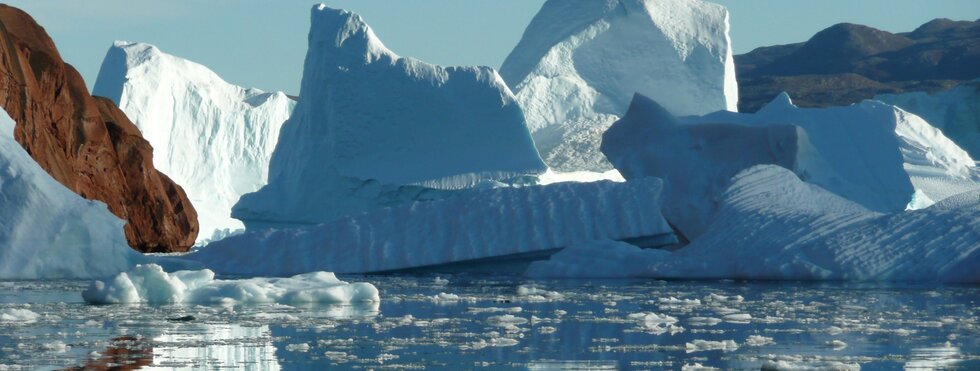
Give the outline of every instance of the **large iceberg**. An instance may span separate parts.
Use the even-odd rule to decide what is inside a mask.
[[[545,258],[559,249],[581,241],[600,239],[624,240],[647,247],[657,247],[677,243],[672,230],[661,214],[661,181],[654,177],[625,182],[561,183],[544,186],[510,187],[469,190],[441,200],[414,203],[343,218],[316,226],[303,228],[254,230],[213,243],[183,258],[202,263],[219,274],[280,276],[320,270],[342,273],[365,273],[436,267],[447,270],[472,272],[479,267],[497,273],[511,272],[529,260]]]
[[[380,301],[378,289],[370,283],[348,283],[337,279],[334,274],[327,272],[313,272],[286,278],[258,278],[231,280],[215,279],[215,273],[209,269],[176,271],[169,273],[156,263],[136,266],[105,281],[94,281],[81,295],[86,302],[98,304],[139,303],[164,304],[212,304],[231,305],[243,303],[314,303],[337,304],[376,302]]]
[[[686,247],[677,251],[643,250],[622,242],[604,241],[580,244],[553,255],[550,260],[532,263],[525,274],[537,277],[647,277],[689,279],[766,279],[947,282],[980,282],[980,273],[976,269],[980,264],[980,191],[969,192],[949,198],[925,209],[884,214],[875,212],[801,180],[789,170],[773,165],[759,165],[739,173],[721,197],[720,210],[706,233]]]
[[[235,208],[234,215],[241,220],[300,224],[328,221],[344,215],[392,205],[374,200],[379,197],[396,204],[414,199],[411,193],[423,192],[417,188],[449,190],[471,187],[484,181],[503,181],[544,172],[546,168],[539,156],[528,132],[523,114],[510,90],[494,70],[486,67],[442,67],[399,56],[386,48],[359,15],[318,5],[312,9],[312,22],[301,90],[301,99],[289,121],[283,126],[281,137],[271,161],[269,185],[256,193],[245,196]],[[401,196],[384,198],[382,188],[389,188]],[[398,191],[400,186],[417,187],[407,192]]]
[[[664,216],[687,238],[694,238],[704,232],[717,206],[716,196],[722,192],[732,176],[749,167],[761,164],[776,164],[800,174],[812,175],[819,181],[833,181],[840,183],[839,179],[830,175],[831,171],[813,147],[803,129],[793,125],[750,126],[720,123],[714,124],[683,124],[652,99],[637,94],[626,114],[603,135],[601,150],[625,177],[632,179],[653,176],[663,179],[665,183],[665,195]]]
[[[550,166],[561,171],[589,170],[603,171],[611,168],[598,149],[602,132],[626,110],[635,92],[657,100],[676,115],[703,114],[719,110],[736,110],[738,95],[729,31],[728,12],[723,6],[697,0],[551,0],[546,2],[527,28],[522,39],[502,65],[501,74],[513,88],[525,113],[536,144]]]
[[[652,176],[664,178],[665,184],[665,215],[687,238],[694,239],[706,230],[718,205],[717,198],[733,175],[753,165],[774,164],[791,170],[806,181],[875,211],[891,212],[925,207],[946,197],[980,187],[980,173],[969,155],[921,118],[890,105],[869,101],[850,106],[821,109],[804,109],[794,106],[785,93],[755,114],[742,114],[722,111],[707,115],[676,118],[650,99],[638,96],[626,116],[611,127],[604,136],[603,150],[626,179]]]
[[[226,82],[205,66],[164,53],[152,45],[118,41],[108,50],[92,93],[112,99],[137,126],[154,148],[154,164],[184,188],[198,213],[200,228],[198,243],[244,227],[241,222],[231,217],[231,208],[243,194],[254,192],[266,184],[269,161],[279,137],[280,127],[289,117],[296,102],[280,92],[267,93],[257,89],[243,88]]]
[[[980,79],[961,84],[949,90],[930,94],[926,92],[913,92],[898,94],[886,94],[875,96],[876,100],[895,105],[919,116],[938,128],[948,137],[969,153],[972,158],[980,160]]]
[[[102,202],[85,200],[58,182],[40,167],[13,137],[15,123],[5,111],[0,110],[0,279],[42,279],[103,277],[125,270],[144,258],[129,247],[123,229],[125,222],[112,214]]]
[[[813,109],[796,107],[789,96],[783,93],[755,114],[743,114],[723,111],[699,117],[693,116],[682,118],[682,123],[731,123],[754,126],[790,123],[804,128],[814,147],[846,184],[819,184],[824,188],[873,210],[884,212],[923,208],[947,197],[974,189],[980,188],[980,171],[969,154],[920,117],[894,106],[875,101],[868,101],[848,106]]]

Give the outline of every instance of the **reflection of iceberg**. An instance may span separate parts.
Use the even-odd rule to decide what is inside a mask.
[[[305,303],[293,306],[304,310],[300,316],[304,318],[320,319],[341,320],[363,319],[377,316],[380,312],[380,302],[366,302],[362,303],[358,303],[331,305],[323,305],[315,303]]]
[[[904,365],[904,369],[909,370],[926,370],[943,369],[953,366],[961,360],[962,356],[958,347],[950,346],[948,343],[942,346],[930,348],[918,348],[912,349],[909,361]]]
[[[228,368],[252,370],[279,370],[280,366],[275,355],[276,348],[272,344],[269,326],[253,327],[244,327],[239,325],[227,324],[225,325],[203,325],[176,329],[154,338],[154,343],[161,344],[153,348],[153,365],[144,368],[150,370],[174,370],[210,368]]]

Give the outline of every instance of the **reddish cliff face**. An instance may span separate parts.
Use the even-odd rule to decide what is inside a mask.
[[[84,198],[105,202],[112,213],[127,221],[125,232],[131,246],[141,252],[168,252],[187,251],[194,242],[198,233],[197,215],[182,189],[153,166],[151,146],[142,137],[137,127],[109,100],[92,97],[79,73],[62,60],[53,42],[43,29],[24,11],[0,4],[0,104],[16,122],[15,138],[40,165],[58,181]]]

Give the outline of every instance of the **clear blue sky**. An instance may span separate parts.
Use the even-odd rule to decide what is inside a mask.
[[[315,1],[305,0],[7,0],[8,4],[22,8],[35,17],[51,34],[65,59],[81,71],[89,86],[93,85],[106,50],[116,39],[153,43],[166,52],[205,64],[233,83],[268,90],[283,90],[290,93],[298,93],[309,24],[309,11]],[[524,28],[545,0],[326,0],[329,6],[349,9],[363,15],[386,45],[397,53],[444,65],[488,65],[497,68],[520,38]],[[735,53],[743,53],[759,46],[804,41],[814,33],[835,23],[846,22],[859,23],[894,32],[909,31],[929,20],[940,17],[962,20],[980,19],[980,0],[715,0],[730,9]]]

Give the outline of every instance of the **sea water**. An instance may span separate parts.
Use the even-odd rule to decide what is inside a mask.
[[[374,283],[381,291],[381,303],[368,305],[177,305],[85,305],[80,296],[88,281],[28,281],[0,282],[0,370],[126,367],[144,369],[422,369],[745,369],[980,369],[980,287],[829,283],[701,282],[642,280],[539,280],[462,276],[342,276],[343,280]]]

